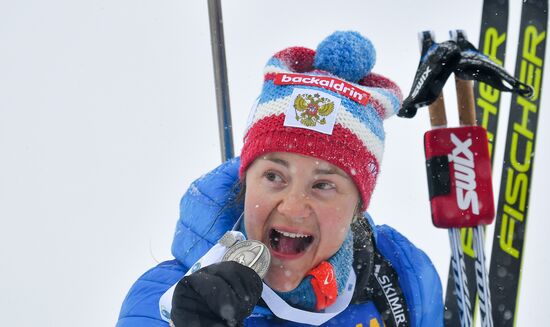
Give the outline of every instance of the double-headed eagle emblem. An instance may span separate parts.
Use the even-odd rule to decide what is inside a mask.
[[[296,116],[296,120],[306,126],[311,127],[316,126],[318,123],[322,125],[326,124],[326,119],[324,118],[332,113],[334,109],[334,102],[326,98],[322,97],[317,93],[313,94],[299,94],[294,101],[294,105]]]

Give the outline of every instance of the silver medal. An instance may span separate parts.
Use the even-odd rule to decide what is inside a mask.
[[[234,261],[251,268],[263,279],[267,272],[270,264],[271,256],[267,246],[260,242],[255,240],[236,241],[228,250],[223,257],[221,261]]]
[[[234,234],[230,232],[226,232],[218,242],[220,244],[228,248],[229,248],[233,245],[239,241],[242,241],[243,239],[242,237],[238,237]]]

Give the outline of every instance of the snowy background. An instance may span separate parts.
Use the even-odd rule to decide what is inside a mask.
[[[170,247],[177,217],[179,200],[191,181],[218,165],[220,161],[207,7],[206,1],[52,0],[0,1],[0,326],[113,326],[121,304],[130,286],[141,274],[159,262],[171,258]],[[291,45],[314,47],[332,31],[354,29],[371,38],[379,55],[374,71],[392,77],[407,94],[419,59],[417,32],[432,28],[440,40],[447,39],[448,29],[465,29],[474,45],[478,43],[482,1],[358,1],[264,1],[222,1],[235,142],[238,154],[249,108],[260,90],[264,62],[275,52]],[[413,120],[394,118],[386,122],[387,140],[382,171],[370,210],[377,222],[393,225],[430,255],[445,284],[450,253],[446,231],[432,228],[428,204],[422,136],[429,127],[426,109]],[[550,156],[550,112],[541,109],[530,205],[517,326],[531,326],[547,319],[547,303],[542,295],[550,293],[547,234],[550,229],[548,192]],[[521,1],[511,1],[507,69],[514,70]],[[456,125],[453,88],[451,83],[445,91],[452,125]],[[505,131],[510,97],[504,95],[499,131]],[[548,108],[550,71],[546,70],[542,106]],[[500,134],[496,154],[497,162],[503,156],[504,136]],[[501,172],[498,167],[494,173],[497,191]]]

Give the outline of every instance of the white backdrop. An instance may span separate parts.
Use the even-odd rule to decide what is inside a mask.
[[[220,160],[206,1],[130,1],[8,0],[0,2],[0,326],[114,326],[126,291],[141,274],[161,261],[171,259],[170,247],[178,212],[178,201],[192,180],[216,166]],[[465,28],[473,44],[477,44],[482,1],[326,1],[239,1],[222,1],[234,132],[239,150],[248,111],[260,89],[264,62],[275,52],[291,45],[314,47],[333,30],[357,30],[372,39],[379,56],[374,71],[390,76],[408,93],[419,59],[417,32],[432,28],[442,41],[450,29]],[[432,228],[428,204],[422,140],[422,134],[429,129],[426,109],[413,120],[393,118],[386,122],[386,151],[381,175],[370,210],[376,221],[396,227],[429,254],[445,283],[450,254],[446,231]],[[549,181],[550,150],[549,113],[541,109],[520,296],[518,326],[536,325],[547,317],[547,301],[542,300],[550,288],[543,278],[550,274],[545,236],[550,227],[546,214],[550,208],[545,189]],[[507,68],[513,72],[521,2],[511,0]],[[499,131],[506,129],[510,96],[504,96]],[[504,137],[501,133],[496,154],[497,162],[503,155]],[[448,103],[453,103],[452,82],[445,91]],[[547,107],[550,89],[545,86],[542,107]],[[494,171],[496,191],[500,180],[500,168]],[[456,124],[455,114],[451,114],[451,123]]]

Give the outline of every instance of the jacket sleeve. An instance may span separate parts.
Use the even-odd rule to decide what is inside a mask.
[[[235,185],[238,180],[239,158],[227,161],[193,182],[184,195],[180,203],[180,217],[177,224],[172,249],[175,260],[162,263],[147,272],[136,281],[128,293],[122,305],[117,327],[141,326],[154,327],[166,327],[169,325],[160,317],[159,302],[160,298],[169,288],[177,283],[194,263],[208,251],[227,230],[231,229],[242,211],[242,206],[232,205],[236,190]]]
[[[411,326],[420,327],[436,327],[443,326],[443,319],[444,309],[441,282],[436,270],[427,255],[421,250],[415,247],[409,240],[392,228],[386,225],[377,226],[377,237],[376,235],[377,246],[381,254],[390,261],[396,271],[409,308],[410,319],[412,323]]]
[[[242,212],[242,205],[235,202],[235,197],[238,192],[237,184],[240,161],[237,157],[225,162],[210,172],[193,182],[182,198],[180,205],[180,217],[177,223],[172,248],[172,254],[184,265],[191,266],[207,252],[221,237],[228,229],[230,231]]]
[[[188,269],[175,260],[164,262],[146,272],[132,286],[123,302],[116,327],[168,327],[168,323],[162,319],[159,307],[159,302],[160,298],[166,291],[180,280]]]

